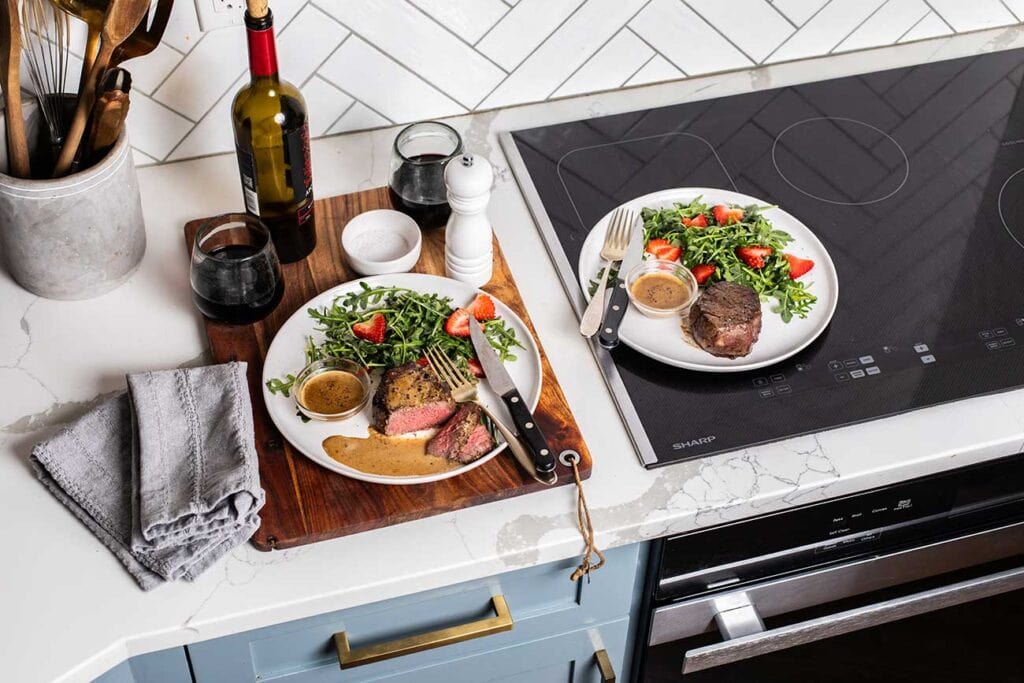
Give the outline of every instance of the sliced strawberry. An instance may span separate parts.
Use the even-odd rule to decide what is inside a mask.
[[[469,358],[467,361],[468,367],[475,377],[480,378],[486,377],[484,371],[478,359],[474,358]]]
[[[645,251],[655,256],[655,258],[662,260],[673,261],[677,260],[682,256],[682,251],[681,247],[675,246],[666,240],[658,238],[650,240],[646,246]]]
[[[477,321],[486,321],[495,319],[497,316],[495,306],[493,301],[489,295],[481,293],[469,304],[468,309]]]
[[[765,267],[765,257],[769,256],[773,251],[771,247],[756,245],[742,247],[737,247],[735,251],[738,257],[751,268],[759,269]]]
[[[716,266],[712,264],[699,264],[690,269],[699,285],[703,285],[716,271]]]
[[[421,367],[425,367],[429,365],[429,361],[428,360],[425,356],[421,356],[420,358],[416,360],[416,364]]]
[[[705,215],[702,213],[692,218],[685,217],[681,219],[684,226],[691,227],[707,227],[708,223]]]
[[[460,337],[470,337],[470,319],[472,315],[469,310],[462,308],[458,308],[450,315],[445,324],[445,332],[451,336]]]
[[[736,207],[731,208],[727,205],[714,205],[712,212],[716,222],[720,225],[728,225],[742,220],[744,212],[742,208]]]
[[[794,280],[799,278],[811,270],[815,265],[813,260],[800,258],[788,253],[783,253],[784,257],[787,259],[790,268],[789,277]]]
[[[358,323],[352,325],[352,331],[354,335],[371,343],[376,344],[381,344],[384,340],[387,327],[385,316],[381,313],[376,313],[368,320]]]

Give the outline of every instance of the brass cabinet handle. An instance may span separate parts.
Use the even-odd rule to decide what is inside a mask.
[[[492,596],[492,605],[496,616],[460,625],[405,637],[391,641],[351,649],[346,631],[341,631],[333,635],[340,667],[344,669],[440,647],[511,630],[514,624],[505,599],[502,595]]]
[[[612,663],[606,650],[601,648],[595,652],[595,659],[601,676],[601,680],[606,683],[615,683],[616,679],[616,675]]]

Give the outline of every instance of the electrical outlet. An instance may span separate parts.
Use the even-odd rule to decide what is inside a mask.
[[[245,0],[195,0],[199,24],[202,31],[206,32],[220,28],[243,24],[245,7]]]

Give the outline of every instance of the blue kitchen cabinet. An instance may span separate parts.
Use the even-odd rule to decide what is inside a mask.
[[[186,652],[183,646],[134,657],[114,667],[96,679],[93,683],[194,683],[189,668]]]
[[[390,683],[479,683],[483,681],[510,681],[591,683],[602,680],[594,655],[602,649],[620,677],[629,665],[629,642],[638,606],[646,552],[641,543],[609,550],[606,566],[583,582],[568,580],[576,562],[572,559],[524,569],[452,586],[189,645],[188,650],[196,683],[279,681],[290,683],[326,683],[386,680]],[[354,655],[373,645],[393,655],[396,646],[412,636],[424,636],[430,647],[340,669],[334,634],[344,632]],[[505,605],[511,628],[456,642],[444,640],[444,628],[495,626]]]

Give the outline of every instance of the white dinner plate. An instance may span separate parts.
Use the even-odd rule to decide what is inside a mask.
[[[316,421],[303,422],[296,414],[294,398],[272,393],[266,387],[267,380],[297,373],[304,367],[306,338],[312,336],[317,343],[323,340],[323,333],[316,330],[315,321],[307,314],[307,309],[329,306],[336,297],[358,290],[363,282],[372,287],[393,286],[450,297],[455,307],[468,305],[480,290],[452,279],[424,274],[404,273],[369,277],[351,281],[321,293],[300,307],[281,327],[267,351],[263,373],[263,395],[271,418],[283,436],[302,454],[326,468],[353,478],[374,483],[404,485],[428,483],[459,475],[482,465],[504,449],[506,445],[500,438],[497,446],[485,455],[463,466],[443,473],[415,476],[387,476],[363,472],[347,466],[331,458],[324,450],[322,444],[325,438],[334,435],[366,437],[371,421],[371,406],[369,402],[361,413],[346,420],[330,422]],[[518,360],[506,362],[505,367],[532,410],[536,408],[541,391],[542,375],[538,349],[523,321],[504,303],[492,296],[499,316],[509,325],[525,348],[513,350]],[[511,419],[502,401],[489,387],[485,379],[478,384],[478,399],[510,424]],[[373,389],[378,384],[380,372],[373,375]]]
[[[794,317],[788,324],[770,310],[774,299],[762,302],[763,325],[759,338],[749,355],[734,359],[714,356],[690,344],[683,338],[678,317],[654,319],[645,316],[631,305],[626,312],[619,331],[621,341],[640,353],[663,363],[692,370],[711,372],[734,372],[756,369],[782,361],[804,349],[826,329],[835,311],[838,300],[838,279],[835,267],[825,247],[806,225],[780,208],[771,208],[762,213],[775,228],[787,232],[794,238],[785,251],[799,257],[812,259],[816,265],[801,280],[818,299],[805,319]],[[724,204],[771,206],[771,202],[734,192],[708,188],[675,188],[642,196],[621,205],[640,214],[641,209],[669,207],[678,202],[686,204],[700,197],[707,205]],[[611,211],[591,229],[581,249],[578,276],[585,297],[589,300],[589,281],[594,280],[602,265],[600,254]]]

